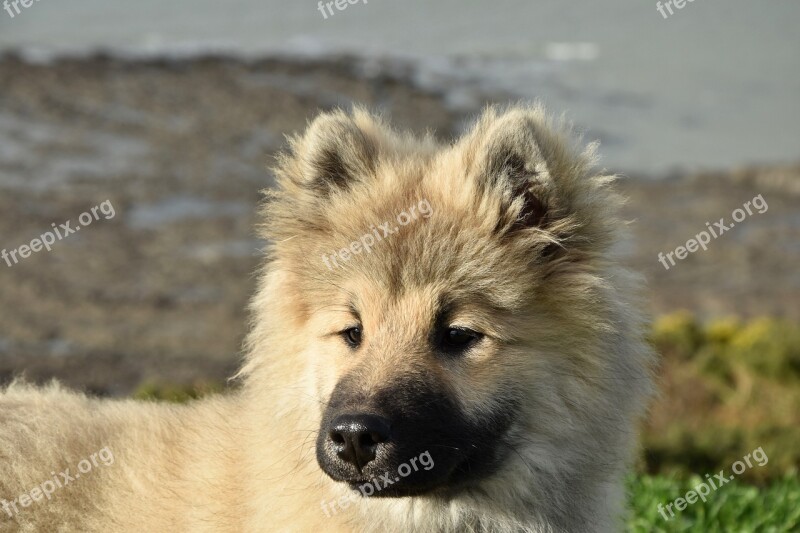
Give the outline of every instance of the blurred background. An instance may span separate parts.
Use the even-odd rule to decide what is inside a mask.
[[[259,191],[274,183],[268,168],[286,133],[298,132],[319,110],[359,103],[386,113],[398,126],[449,140],[461,133],[484,104],[536,100],[572,121],[586,142],[600,140],[601,166],[620,176],[632,230],[631,264],[646,275],[654,323],[651,339],[665,358],[658,378],[662,393],[645,424],[639,475],[630,481],[635,509],[628,525],[634,531],[791,531],[800,528],[800,272],[800,3],[696,0],[664,18],[654,1],[500,0],[495,2],[363,0],[326,7],[312,1],[108,0],[37,0],[27,7],[9,2],[0,13],[0,248],[12,251],[109,199],[116,213],[15,264],[0,260],[0,383],[20,375],[39,383],[55,378],[94,395],[182,401],[224,389],[237,364],[263,243],[253,236]],[[707,473],[715,473],[760,446],[769,457],[767,465],[746,470],[737,481],[668,522],[657,515],[656,503],[673,501]],[[657,260],[717,221],[760,194],[767,205],[668,270]]]

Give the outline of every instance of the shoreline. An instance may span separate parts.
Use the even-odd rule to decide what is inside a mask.
[[[283,135],[301,130],[317,110],[360,103],[385,111],[399,127],[419,133],[432,129],[443,142],[459,133],[473,110],[454,107],[446,92],[420,88],[410,72],[378,65],[370,70],[345,57],[332,61],[262,59],[246,61],[209,57],[190,61],[159,59],[132,61],[105,56],[40,65],[5,55],[0,63],[0,250],[28,243],[56,223],[66,221],[109,199],[117,215],[11,268],[0,267],[0,383],[25,369],[37,381],[56,375],[71,385],[122,395],[152,374],[186,381],[220,375],[236,363],[247,323],[246,304],[253,291],[262,245],[254,236],[259,191],[274,183],[266,167],[285,142]],[[624,212],[634,234],[630,264],[647,279],[651,311],[656,315],[686,308],[701,317],[772,315],[800,321],[800,275],[794,267],[800,260],[800,163],[653,177],[633,172],[620,179],[619,188],[630,200]],[[708,220],[724,217],[760,193],[770,207],[666,272],[657,259],[658,253],[676,249],[704,228]],[[490,95],[473,106],[504,100],[502,95]],[[105,371],[90,371],[96,361]]]
[[[566,116],[586,142],[600,141],[604,163],[618,175],[651,180],[669,179],[691,174],[725,173],[733,169],[780,165],[791,166],[800,161],[800,152],[793,156],[774,159],[766,158],[734,163],[714,163],[675,159],[671,161],[658,156],[646,163],[630,163],[636,159],[621,155],[654,150],[654,144],[639,145],[637,139],[645,135],[640,129],[626,130],[627,137],[621,137],[619,131],[605,127],[602,120],[589,123],[578,123],[576,110],[553,96],[562,90],[560,78],[568,73],[565,64],[540,58],[530,59],[473,58],[466,56],[445,56],[437,58],[421,58],[408,55],[372,55],[337,51],[269,51],[249,53],[211,46],[149,50],[100,48],[77,52],[50,50],[34,47],[25,47],[0,50],[0,64],[34,68],[60,68],[66,65],[103,69],[112,67],[142,69],[186,70],[211,65],[226,65],[246,71],[260,71],[276,69],[298,75],[306,71],[321,70],[333,72],[373,84],[397,84],[439,99],[442,107],[456,118],[453,131],[439,132],[444,137],[456,137],[468,120],[477,114],[483,105],[523,101],[542,101],[554,115],[567,110]],[[513,84],[496,83],[496,68],[506,61],[520,62],[533,71],[532,75],[542,94],[527,97],[528,89],[515,89]],[[631,113],[649,115],[654,112],[653,102],[645,103],[641,94],[613,93],[596,94],[596,98],[612,100],[628,123]],[[584,121],[596,113],[583,102]],[[691,135],[693,127],[687,122],[685,134]]]

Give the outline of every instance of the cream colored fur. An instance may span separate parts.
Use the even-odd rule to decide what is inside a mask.
[[[297,138],[278,164],[279,189],[269,193],[262,233],[272,244],[252,308],[253,318],[239,390],[184,406],[90,399],[54,385],[44,388],[13,384],[0,395],[0,499],[11,501],[105,447],[113,452],[114,464],[99,467],[10,517],[0,509],[0,531],[190,531],[194,532],[329,531],[617,531],[624,500],[622,481],[636,444],[636,425],[650,393],[652,354],[643,339],[643,319],[636,278],[623,268],[618,252],[624,229],[611,177],[594,174],[591,150],[582,154],[563,126],[552,121],[538,108],[520,107],[507,110],[488,109],[469,133],[449,147],[396,132],[364,111],[325,113]],[[457,496],[362,499],[329,517],[319,505],[350,493],[323,473],[315,461],[314,442],[324,404],[337,380],[353,364],[338,342],[322,334],[342,324],[336,310],[342,290],[359,294],[380,320],[372,326],[382,354],[370,374],[377,384],[411,363],[406,355],[427,315],[427,303],[437,294],[446,292],[474,302],[464,315],[484,326],[491,340],[474,359],[440,367],[426,359],[431,372],[442,372],[465,412],[477,415],[512,390],[526,399],[511,431],[517,446],[498,473]],[[517,228],[525,207],[505,175],[486,178],[494,154],[510,146],[523,152],[526,173],[537,177],[528,188],[548,205],[548,226]],[[423,198],[432,205],[433,216],[418,221],[331,271],[320,256],[343,247]]]

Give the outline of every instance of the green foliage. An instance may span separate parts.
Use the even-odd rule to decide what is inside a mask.
[[[752,322],[731,338],[729,345],[731,357],[736,362],[752,369],[763,376],[781,381],[790,381],[800,378],[800,328],[790,323],[766,318],[763,318]]]
[[[691,313],[682,311],[660,317],[653,325],[651,339],[660,353],[683,360],[688,360],[695,354],[703,342],[702,331]]]
[[[643,433],[645,470],[651,473],[671,473],[685,478],[692,473],[715,471],[726,468],[751,450],[761,447],[769,457],[768,465],[746,471],[743,476],[746,481],[761,482],[779,478],[787,472],[800,470],[800,330],[798,325],[782,320],[761,318],[746,322],[733,318],[722,318],[701,325],[690,313],[682,312],[662,317],[653,325],[652,342],[663,357],[659,376],[662,393],[653,406],[652,415]]]
[[[715,320],[703,326],[688,312],[682,311],[660,317],[654,324],[651,337],[654,345],[664,357],[681,361],[699,361],[702,371],[706,374],[729,381],[737,366],[765,377],[785,382],[800,379],[800,326],[786,321],[768,318],[760,318],[745,324],[732,317]]]
[[[164,401],[174,403],[185,403],[211,394],[220,393],[223,389],[221,385],[214,383],[200,382],[189,385],[182,385],[165,383],[147,382],[139,387],[133,394],[133,399],[148,401]]]

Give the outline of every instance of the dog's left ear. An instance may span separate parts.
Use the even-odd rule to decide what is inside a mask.
[[[514,109],[499,116],[491,109],[486,112],[473,131],[470,141],[473,157],[472,172],[482,186],[499,191],[510,215],[514,217],[513,223],[514,227],[536,227],[544,229],[557,213],[555,184],[547,151],[553,143],[548,137],[550,129],[542,112],[536,109]]]
[[[505,235],[511,233],[529,238],[533,246],[540,247],[536,257],[583,259],[587,253],[603,253],[615,242],[623,226],[618,213],[623,201],[610,187],[615,177],[596,173],[594,166],[594,145],[581,149],[567,124],[560,120],[553,120],[538,106],[522,106],[499,112],[492,107],[487,110],[471,132],[460,141],[461,152],[473,183],[483,192],[482,204],[496,206],[497,219],[496,232]]]

